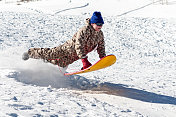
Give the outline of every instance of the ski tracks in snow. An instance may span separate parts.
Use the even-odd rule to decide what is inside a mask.
[[[118,55],[118,61],[115,65],[101,71],[94,72],[87,74],[68,77],[59,76],[59,72],[58,68],[42,65],[33,61],[28,61],[30,65],[24,65],[23,69],[17,69],[11,70],[11,68],[15,68],[16,64],[22,65],[21,56],[21,52],[33,47],[51,47],[56,46],[71,38],[71,36],[81,25],[85,25],[80,20],[84,21],[86,17],[60,16],[53,16],[51,17],[47,15],[9,12],[1,12],[0,15],[2,24],[0,27],[1,31],[0,42],[1,58],[0,63],[5,69],[0,69],[0,87],[1,92],[0,99],[0,113],[11,116],[42,116],[49,115],[54,116],[58,115],[63,116],[134,116],[150,116],[152,112],[158,116],[164,113],[174,115],[176,102],[175,95],[175,50],[175,23],[165,19],[143,18],[119,18],[117,22],[117,17],[105,17],[105,21],[112,25],[105,25],[103,29],[106,40],[106,52]],[[96,59],[95,55],[90,55],[91,61]],[[139,107],[136,105],[146,105],[143,107]],[[150,113],[146,112],[147,109]],[[161,114],[157,112],[162,112]]]
[[[55,15],[60,13],[63,12],[70,10],[83,8],[88,6],[90,4],[88,3],[82,6],[70,8],[65,9],[57,11],[56,13],[55,11]]]

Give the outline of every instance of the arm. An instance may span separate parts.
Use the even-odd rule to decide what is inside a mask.
[[[99,55],[99,58],[102,58],[106,56],[105,51],[105,45],[103,32],[102,31],[99,37],[99,41],[97,51]]]
[[[87,68],[92,65],[88,60],[86,55],[85,48],[85,42],[86,40],[85,39],[86,31],[81,29],[82,30],[78,31],[78,33],[76,35],[76,39],[75,46],[76,52],[78,56],[82,61],[83,65],[82,69],[81,67],[82,70]]]
[[[86,33],[84,29],[82,29],[78,31],[76,35],[75,44],[75,49],[77,54],[80,59],[85,58],[86,58],[85,47],[84,49],[85,43],[85,37],[84,39],[85,33]]]

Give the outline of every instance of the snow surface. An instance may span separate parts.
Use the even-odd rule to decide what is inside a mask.
[[[16,0],[0,0],[0,78],[0,116],[5,117],[55,117],[59,116],[72,117],[78,116],[95,117],[174,117],[176,114],[176,27],[176,16],[174,13],[176,10],[176,1],[172,0],[168,0],[167,4],[161,4],[161,1],[153,2],[153,0],[81,0],[44,0],[32,2],[21,3]],[[106,53],[116,55],[117,61],[114,65],[105,69],[93,72],[66,77],[62,74],[66,70],[40,60],[35,60],[21,61],[21,54],[31,47],[54,47],[59,45],[70,39],[77,30],[84,25],[85,19],[91,16],[94,11],[101,11],[105,22],[103,29],[106,45]],[[80,69],[82,65],[80,59],[67,67],[66,71],[70,71]],[[89,53],[89,60],[93,63],[99,59],[96,52]]]

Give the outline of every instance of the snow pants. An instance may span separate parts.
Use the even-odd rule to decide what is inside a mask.
[[[53,48],[32,48],[28,50],[28,54],[30,58],[39,59],[43,59],[43,60],[51,63],[55,65],[57,65],[61,67],[65,67],[77,60],[79,59],[79,58],[72,60],[70,56],[69,58],[69,54],[65,52],[60,48],[62,47],[55,47]]]

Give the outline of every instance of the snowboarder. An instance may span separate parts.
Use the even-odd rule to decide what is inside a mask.
[[[51,48],[32,48],[23,54],[23,60],[27,60],[30,58],[38,59],[42,59],[51,63],[55,65],[57,65],[61,67],[65,67],[70,64],[79,59],[81,59],[83,64],[82,70],[83,69],[85,69],[92,65],[88,60],[87,54],[95,49],[96,49],[98,54],[99,54],[99,58],[104,58],[102,57],[106,56],[105,51],[105,45],[103,31],[102,33],[101,29],[104,23],[103,19],[100,12],[95,11],[92,16],[91,18],[87,18],[86,21],[86,25],[83,27],[77,32],[76,32],[72,38],[64,43],[64,44],[57,47]]]

